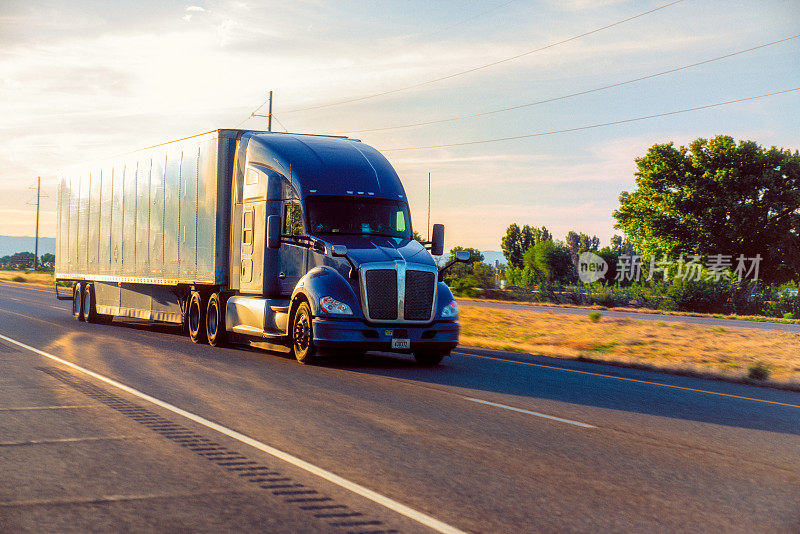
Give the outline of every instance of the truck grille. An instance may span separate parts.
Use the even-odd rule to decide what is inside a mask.
[[[426,322],[431,320],[436,291],[437,277],[433,270],[418,270],[408,269],[404,263],[386,263],[362,265],[362,295],[368,320],[390,322],[403,321]]]
[[[406,274],[404,316],[405,320],[426,320],[430,319],[434,293],[435,283],[435,276],[433,272],[409,270]]]
[[[372,269],[365,272],[367,302],[370,318],[380,320],[396,320],[398,313],[398,303],[397,271],[394,269]]]

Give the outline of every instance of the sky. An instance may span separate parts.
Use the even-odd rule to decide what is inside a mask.
[[[0,235],[34,235],[36,176],[43,178],[40,235],[55,237],[57,177],[60,169],[214,129],[235,127],[266,129],[266,119],[249,115],[274,91],[273,130],[354,136],[384,153],[400,175],[408,195],[415,229],[426,236],[428,177],[431,173],[431,222],[446,224],[446,249],[457,245],[497,251],[508,224],[545,226],[560,240],[571,230],[598,236],[604,246],[615,232],[613,214],[621,192],[635,189],[635,160],[656,142],[686,145],[696,138],[724,134],[770,146],[800,150],[800,91],[667,116],[569,132],[535,135],[672,112],[800,87],[800,38],[659,76],[598,91],[593,90],[723,56],[800,34],[800,3],[796,0],[730,1],[684,0],[621,23],[639,14],[670,4],[671,0],[442,0],[346,0],[138,2],[0,0]],[[522,139],[434,148],[420,148],[518,136]],[[481,116],[420,126],[399,127],[474,114]],[[498,113],[483,113],[543,101],[551,101]]]

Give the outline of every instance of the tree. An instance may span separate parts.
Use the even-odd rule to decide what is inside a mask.
[[[573,270],[572,260],[569,249],[561,243],[556,243],[551,240],[539,241],[536,245],[527,250],[524,256],[524,261],[525,267],[530,269],[536,273],[540,281],[550,284],[557,282],[568,282],[572,276]]]
[[[425,243],[425,241],[419,233],[415,230],[414,230],[412,234],[412,239],[417,241],[421,243]]]
[[[50,253],[46,253],[41,256],[40,260],[40,264],[43,265],[54,265],[55,263],[55,255]]]
[[[32,268],[34,263],[34,254],[30,252],[18,252],[10,256],[8,263],[12,267],[20,269],[25,269]]]
[[[590,237],[586,234],[569,231],[566,237],[566,244],[570,252],[573,265],[577,266],[580,254],[584,252],[590,251],[594,252],[598,250],[599,246],[599,238],[595,236]]]
[[[543,226],[539,228],[524,225],[521,229],[516,223],[512,223],[506,230],[506,234],[501,241],[501,247],[508,264],[518,268],[523,268],[523,255],[527,250],[538,242],[552,240],[552,234]]]
[[[610,250],[618,255],[631,255],[635,253],[633,244],[629,241],[620,236],[616,234],[612,236]]]
[[[710,140],[699,138],[686,147],[675,148],[672,143],[653,145],[645,156],[637,159],[636,190],[620,194],[620,208],[614,212],[617,227],[631,238],[637,251],[646,255],[667,256],[675,261],[680,254],[731,255],[735,264],[738,255],[752,258],[761,255],[760,277],[769,282],[800,281],[800,153],[777,148],[763,149],[752,141],[735,142],[731,136],[718,136]]]

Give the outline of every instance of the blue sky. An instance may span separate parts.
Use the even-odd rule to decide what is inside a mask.
[[[559,97],[664,71],[800,34],[800,4],[797,0],[751,1],[686,0],[628,22],[527,56],[440,82],[363,101],[292,113],[295,109],[332,103],[416,84],[507,58],[593,30],[663,5],[669,1],[572,0],[562,1],[389,1],[199,2],[0,2],[0,235],[32,235],[33,207],[28,205],[37,174],[43,177],[42,235],[55,235],[55,183],[60,168],[212,129],[238,126],[264,129],[265,119],[247,117],[274,90],[276,118],[290,131],[314,133],[352,132],[460,116]],[[712,63],[607,90],[502,113],[420,127],[350,133],[384,152],[401,175],[408,193],[416,229],[425,234],[428,172],[432,173],[432,220],[447,226],[447,244],[498,250],[500,238],[510,223],[545,225],[560,239],[571,229],[597,235],[605,245],[614,232],[612,215],[620,192],[634,188],[634,159],[658,141],[686,144],[696,138],[724,134],[793,149],[800,149],[800,91],[695,112],[601,128],[502,142],[423,150],[391,150],[547,132],[667,112],[800,87],[800,38]]]

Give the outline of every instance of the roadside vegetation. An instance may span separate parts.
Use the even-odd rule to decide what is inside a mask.
[[[573,316],[540,311],[494,309],[463,306],[460,313],[461,341],[464,345],[562,358],[597,361],[754,383],[769,383],[800,390],[800,333],[763,331],[750,329],[643,320],[609,318],[602,315]]]
[[[507,264],[495,268],[481,263],[483,259],[479,252],[470,248],[471,263],[452,270],[446,279],[456,295],[462,297],[686,313],[719,314],[781,319],[789,321],[800,320],[800,155],[797,151],[761,147],[751,141],[735,142],[729,135],[709,139],[697,139],[687,147],[676,147],[671,143],[653,145],[643,157],[637,158],[636,190],[620,194],[620,207],[612,214],[624,236],[615,235],[608,246],[601,248],[598,237],[570,230],[562,242],[545,227],[509,224],[501,245]],[[585,267],[580,257],[590,252],[608,268],[594,280],[580,279]]]

